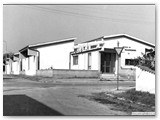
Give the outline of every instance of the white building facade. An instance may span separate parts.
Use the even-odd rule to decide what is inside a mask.
[[[18,59],[16,59],[17,55],[16,53],[6,66],[6,73],[9,74],[20,74],[31,75],[35,75],[37,70],[48,69],[69,69],[69,61],[70,53],[73,49],[74,43],[75,38],[69,38],[71,39],[66,39],[57,41],[44,43],[32,45],[29,45],[20,50],[19,51],[18,55]]]
[[[74,52],[71,53],[71,69],[91,70],[97,70],[101,72],[103,74],[117,74],[117,66],[118,56],[116,53],[115,47],[121,47],[123,48],[120,59],[119,60],[119,69],[121,74],[128,75],[132,73],[129,71],[135,68],[133,61],[134,58],[135,60],[138,56],[142,56],[142,53],[145,53],[145,49],[154,49],[155,47],[153,44],[146,42],[137,38],[135,38],[131,36],[123,34],[117,34],[119,35],[106,36],[102,37],[92,40],[79,44],[75,45],[74,48]]]
[[[11,74],[15,74],[36,75],[37,70],[53,69],[57,69],[80,70],[96,70],[100,72],[102,74],[117,74],[117,70],[118,56],[116,52],[115,47],[121,47],[123,48],[119,61],[119,70],[121,75],[125,75],[125,76],[133,74],[132,73],[132,69],[136,68],[135,67],[133,62],[137,57],[142,56],[142,53],[145,53],[145,49],[155,49],[155,45],[152,44],[134,37],[124,34],[117,34],[119,35],[105,36],[99,38],[75,45],[74,42],[75,38],[66,39],[57,41],[37,44],[33,45],[29,45],[20,50],[19,49],[19,53],[14,54],[13,58],[11,58],[6,66],[6,72],[4,73]]]

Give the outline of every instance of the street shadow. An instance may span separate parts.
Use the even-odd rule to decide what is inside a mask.
[[[14,78],[3,78],[4,80],[7,79],[5,80],[10,79],[16,79]]]
[[[3,95],[3,116],[62,116],[64,115],[59,112],[41,103],[40,102],[25,95]]]

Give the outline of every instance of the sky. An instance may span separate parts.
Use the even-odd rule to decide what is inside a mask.
[[[3,52],[12,52],[14,53],[26,46],[30,44],[34,44],[39,43],[55,41],[74,37],[78,39],[76,39],[75,43],[80,43],[85,41],[90,40],[103,36],[118,34],[127,34],[133,36],[151,43],[155,44],[155,5],[95,5],[37,5],[31,4],[33,5],[3,5]]]

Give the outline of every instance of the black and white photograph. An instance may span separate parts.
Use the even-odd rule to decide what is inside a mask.
[[[155,53],[156,49],[156,4],[3,4],[3,38],[2,42],[3,46],[3,103],[3,116],[134,116],[156,116],[156,110],[155,99],[156,97],[156,78],[155,65],[156,57]]]

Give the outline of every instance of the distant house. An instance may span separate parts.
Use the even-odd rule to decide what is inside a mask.
[[[15,53],[11,59],[10,57],[10,63],[11,67],[10,65],[11,69],[11,73],[14,74],[18,75],[20,71],[18,70],[20,70],[19,65],[19,53]]]

